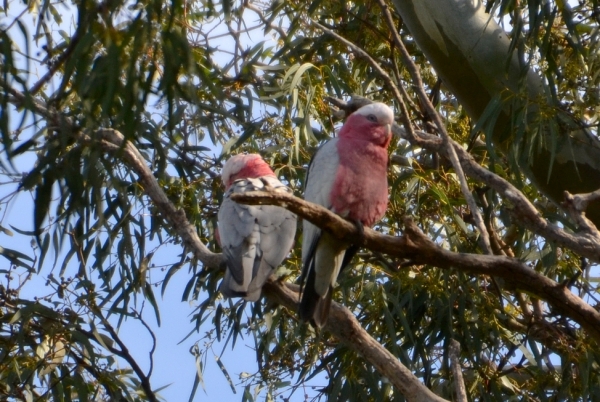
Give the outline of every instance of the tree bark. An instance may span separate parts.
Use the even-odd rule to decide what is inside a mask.
[[[521,106],[527,110],[524,116],[526,122],[520,122],[531,130],[543,126],[543,119],[538,105],[550,102],[544,93],[541,76],[521,65],[515,53],[511,53],[509,39],[503,30],[483,8],[483,2],[474,0],[393,0],[394,5],[418,45],[430,62],[445,85],[457,98],[468,114],[475,120],[479,120],[492,100],[501,98],[504,106],[495,123],[493,141],[496,148],[506,153],[514,150],[514,136],[515,101],[520,100]],[[600,142],[582,127],[581,121],[559,111],[559,105],[551,105],[559,114],[560,130],[554,143],[549,129],[544,129],[540,146],[535,145],[531,155],[525,150],[521,150],[522,157],[518,161],[521,169],[536,185],[538,189],[559,205],[563,201],[564,191],[574,194],[588,193],[600,188]],[[600,202],[596,201],[588,205],[587,216],[600,228]],[[508,108],[511,101],[514,108]]]

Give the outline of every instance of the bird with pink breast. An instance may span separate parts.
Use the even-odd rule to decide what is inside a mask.
[[[387,208],[388,198],[387,168],[388,162],[388,146],[391,140],[391,128],[394,121],[393,111],[384,103],[374,103],[362,107],[349,116],[336,138],[332,139],[319,148],[309,167],[304,200],[322,205],[339,215],[352,221],[360,227],[371,227],[383,217]],[[302,250],[303,271],[301,276],[302,292],[299,312],[301,318],[320,328],[324,326],[328,317],[333,288],[340,272],[350,261],[358,249],[358,246],[347,243],[322,230],[304,219]]]

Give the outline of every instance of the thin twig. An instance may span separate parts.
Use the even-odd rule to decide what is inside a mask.
[[[43,77],[42,77],[33,85],[29,91],[29,94],[33,96],[51,79],[58,70],[66,61],[71,55],[78,44],[80,39],[80,35],[78,31],[71,39],[68,46],[65,50],[51,65],[49,69]],[[79,26],[84,26],[83,24]]]
[[[379,4],[381,8],[395,43],[400,52],[401,58],[411,77],[415,84],[415,89],[421,103],[425,108],[429,117],[433,120],[444,143],[443,148],[455,171],[459,180],[461,190],[473,215],[476,227],[480,233],[483,247],[485,252],[489,254],[493,254],[489,236],[481,213],[469,188],[467,180],[453,145],[453,141],[449,136],[443,123],[441,117],[433,105],[425,92],[423,83],[418,69],[403,43],[397,31],[390,11],[384,0],[378,0]],[[408,133],[410,137],[415,135],[412,133]]]
[[[248,9],[249,9],[255,12],[259,17],[261,21],[264,25],[270,29],[272,29],[277,32],[282,39],[287,39],[287,35],[286,33],[282,28],[275,25],[271,23],[271,21],[265,17],[263,12],[257,7],[253,4],[249,2],[247,2],[244,6]]]
[[[150,366],[148,372],[147,377],[150,378],[152,374],[154,365],[154,355],[156,348],[157,341],[154,333],[150,327],[143,318],[139,312],[133,311],[136,317],[142,324],[146,328],[152,339],[152,346],[149,352],[149,364]]]
[[[565,195],[572,204],[575,209],[580,212],[584,212],[587,208],[589,203],[595,201],[600,200],[600,189],[589,193],[578,194],[572,195],[566,191]]]
[[[585,211],[589,203],[600,199],[600,189],[593,192],[573,195],[566,191],[564,193],[564,198],[565,200],[562,205],[580,228],[589,233],[599,233],[594,223],[585,216]]]
[[[363,49],[339,35],[335,32],[315,21],[311,20],[310,23],[351,48],[354,53],[358,56],[365,59],[380,76],[392,92],[401,110],[401,114],[400,117],[406,129],[409,136],[414,132],[410,120],[410,115],[403,99],[408,97],[408,95],[402,86],[398,87],[393,80],[381,66]]]
[[[146,375],[128,349],[124,342],[121,340],[116,331],[104,316],[96,309],[92,307],[96,316],[100,319],[104,327],[110,335],[112,340],[116,342],[119,347],[119,350],[113,346],[105,344],[104,345],[110,352],[115,354],[124,359],[131,367],[139,379],[147,400],[153,402],[158,402],[158,400],[152,389],[150,382],[149,375]],[[86,334],[91,338],[89,339],[96,339],[93,333],[82,329],[78,330]]]
[[[545,238],[554,241],[560,245],[569,248],[582,256],[600,263],[600,232],[593,230],[577,233],[569,232],[543,218],[531,202],[513,185],[503,178],[479,165],[469,153],[457,143],[453,143],[454,148],[461,161],[464,170],[470,177],[492,188],[504,198],[512,206],[509,210],[519,223],[528,229]],[[440,138],[425,132],[417,131],[413,145],[418,145],[432,152],[439,152],[442,143]],[[395,125],[391,128],[395,134],[410,141],[402,127]]]
[[[450,364],[453,375],[454,381],[454,386],[456,393],[456,402],[468,402],[465,385],[462,373],[460,362],[460,343],[454,339],[450,339],[448,347],[448,353],[450,360]]]

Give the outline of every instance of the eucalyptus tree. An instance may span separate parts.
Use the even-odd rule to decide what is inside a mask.
[[[0,37],[2,231],[3,280],[0,289],[0,396],[14,400],[157,400],[160,394],[151,368],[138,363],[118,331],[125,321],[138,321],[150,334],[162,315],[160,297],[175,274],[188,280],[181,299],[197,301],[191,324],[180,334],[205,340],[194,351],[198,359],[197,388],[211,343],[218,339],[235,349],[240,336],[255,341],[257,373],[228,381],[244,391],[240,399],[289,397],[340,400],[535,400],[590,399],[599,394],[600,332],[597,289],[600,246],[598,203],[598,1],[466,1],[402,0],[278,2],[114,0],[106,1],[3,3]],[[369,101],[385,102],[399,115],[390,150],[388,213],[373,230],[365,229],[359,254],[339,279],[327,326],[318,331],[297,319],[299,244],[266,285],[262,301],[224,300],[217,289],[225,271],[214,235],[218,206],[223,195],[219,174],[224,156],[245,151],[260,153],[296,196],[301,196],[308,162],[319,144],[332,136],[344,116]],[[341,238],[357,241],[354,225],[295,196],[266,192],[236,195],[236,202],[278,204]],[[25,297],[24,288],[41,277],[47,289],[37,297]],[[140,312],[147,304],[153,309],[156,323],[149,323]],[[30,215],[32,224],[14,224],[16,216]],[[320,387],[307,390],[316,378]]]

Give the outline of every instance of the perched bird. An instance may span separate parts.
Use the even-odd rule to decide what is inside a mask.
[[[387,149],[391,139],[391,128],[394,118],[392,110],[383,103],[374,103],[362,107],[350,115],[340,131],[338,136],[324,144],[314,156],[308,169],[305,192],[305,200],[322,205],[339,215],[354,222],[361,230],[363,225],[370,227],[382,218],[386,211],[388,199],[387,172],[388,157]],[[333,287],[341,270],[348,264],[359,247],[340,240],[304,219],[303,226],[302,261],[303,265],[301,280],[302,293],[300,307],[300,317],[318,327],[324,326],[327,320],[332,296]]]
[[[248,301],[257,301],[260,297],[262,287],[267,279],[282,262],[293,246],[297,220],[296,215],[278,206],[260,205],[255,206],[239,204],[230,199],[232,194],[265,189],[267,185],[281,191],[292,192],[289,188],[279,181],[267,163],[258,154],[237,154],[227,161],[222,172],[222,181],[226,190],[218,215],[218,229],[217,238],[222,248],[226,263],[226,272],[220,290],[225,297],[242,297]]]

